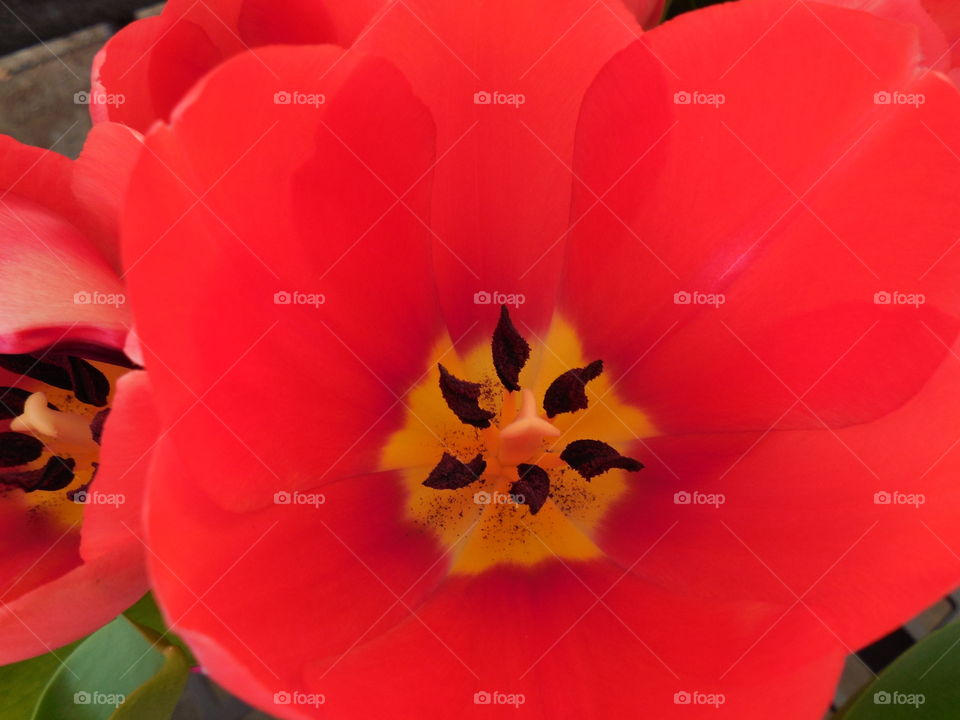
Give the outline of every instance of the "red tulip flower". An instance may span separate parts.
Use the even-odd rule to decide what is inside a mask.
[[[78,162],[0,136],[0,223],[3,229],[0,301],[0,531],[3,541],[0,562],[0,663],[9,663],[52,650],[98,629],[147,592],[139,516],[146,463],[138,463],[152,442],[149,406],[143,404],[144,373],[134,371],[124,351],[131,320],[118,270],[117,222],[121,200],[140,142],[129,129],[105,123],[93,131]]]
[[[166,614],[216,681],[279,717],[483,717],[499,711],[535,717],[645,717],[820,718],[830,700],[845,656],[895,627],[960,583],[958,500],[960,277],[960,95],[949,81],[918,63],[913,28],[858,11],[787,0],[751,0],[693,12],[642,35],[623,10],[586,1],[460,4],[406,0],[366,28],[352,47],[261,47],[220,64],[149,134],[131,185],[122,238],[130,290],[162,431],[150,471],[147,518],[153,581]],[[880,93],[902,93],[923,103],[884,103]]]

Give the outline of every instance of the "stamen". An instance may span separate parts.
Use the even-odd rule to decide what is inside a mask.
[[[101,439],[104,426],[110,412],[110,407],[97,413],[94,417],[90,424],[90,429],[92,437],[95,443],[101,444]]]
[[[41,360],[30,354],[0,355],[0,367],[14,373],[42,382],[59,389],[73,391],[77,399],[81,402],[99,407],[106,405],[110,390],[110,382],[102,372],[88,361],[76,356],[48,355]]]
[[[561,413],[572,412],[589,407],[585,389],[586,383],[596,378],[602,373],[603,365],[602,360],[597,360],[583,368],[573,369],[562,374],[553,381],[545,393],[544,407],[549,419]]]
[[[43,454],[44,444],[35,437],[17,432],[2,432],[0,436],[0,467],[11,467],[29,463],[37,459]]]
[[[69,367],[71,375],[73,388],[76,398],[81,402],[99,407],[106,406],[110,390],[110,383],[104,374],[89,362],[77,357],[69,356]]]
[[[450,373],[442,364],[438,364],[440,375],[439,381],[441,393],[448,406],[463,423],[482,429],[490,426],[490,420],[494,417],[495,413],[482,409],[478,402],[482,389],[482,385],[459,379]]]
[[[51,410],[48,406],[46,395],[42,392],[35,392],[26,400],[23,413],[12,421],[10,430],[40,434],[71,444],[86,445],[92,441],[90,422],[82,416],[73,413]]]
[[[572,441],[560,455],[561,459],[568,464],[583,477],[588,480],[609,470],[615,468],[633,472],[643,469],[645,465],[634,459],[623,456],[614,448],[607,444],[600,441],[587,439]]]
[[[478,480],[486,468],[486,463],[481,454],[477,454],[469,463],[464,463],[446,451],[438,464],[423,483],[424,486],[440,490],[454,490],[462,488]]]
[[[66,458],[55,456],[50,458],[42,469],[24,471],[0,474],[0,486],[17,487],[27,492],[60,490],[70,485],[74,478],[75,459],[71,458]]]
[[[522,498],[522,502],[528,506],[531,514],[535,515],[541,509],[549,495],[550,489],[550,479],[548,473],[537,465],[525,464],[519,464],[517,468],[520,479],[512,484],[510,494]]]
[[[64,362],[56,358],[38,359],[32,355],[26,354],[0,354],[0,368],[47,384],[60,389],[73,390],[73,384],[71,376]]]
[[[516,329],[511,320],[506,306],[502,304],[500,318],[493,336],[492,347],[493,362],[497,375],[505,387],[511,391],[520,391],[519,374],[529,358],[531,350],[529,345]]]
[[[46,491],[57,491],[67,487],[73,482],[76,462],[73,458],[55,456],[48,459],[43,471],[39,483],[27,492],[39,490]]]
[[[521,392],[521,405],[516,417],[509,425],[501,430],[499,437],[500,441],[499,460],[503,465],[514,466],[537,457],[540,453],[543,439],[550,437],[560,437],[560,430],[547,421],[538,416],[535,395],[527,388]]]

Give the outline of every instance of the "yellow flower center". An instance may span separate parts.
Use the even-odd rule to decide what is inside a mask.
[[[432,350],[428,375],[405,397],[407,409],[404,425],[390,436],[381,456],[381,469],[400,470],[407,490],[406,515],[410,522],[435,534],[451,553],[451,573],[478,573],[501,564],[528,566],[556,557],[566,560],[585,560],[601,555],[595,540],[606,512],[641,476],[619,469],[611,469],[587,479],[559,456],[574,441],[602,440],[624,454],[633,442],[656,433],[647,416],[619,398],[611,379],[603,374],[585,385],[588,408],[557,414],[549,420],[541,408],[548,389],[559,376],[587,364],[575,331],[564,319],[556,315],[545,338],[540,338],[522,324],[516,329],[530,341],[532,351],[519,376],[520,392],[510,392],[498,378],[488,343],[482,343],[461,357],[448,336],[441,339]],[[439,392],[440,363],[458,378],[467,378],[480,384],[479,407],[493,415],[487,428],[461,423]],[[479,478],[464,487],[440,490],[423,484],[445,452],[466,464],[479,455],[487,462]],[[549,476],[549,497],[535,513],[514,490],[521,477],[518,467],[538,466]]]
[[[0,501],[14,503],[46,520],[67,527],[79,524],[83,519],[84,492],[96,475],[100,453],[100,435],[116,381],[129,369],[108,363],[60,357],[7,356],[0,356],[0,409],[8,419],[0,422],[0,442],[25,449],[26,455],[18,459],[13,452],[0,470]]]

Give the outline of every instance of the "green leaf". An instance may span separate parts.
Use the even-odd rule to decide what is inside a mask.
[[[13,664],[0,667],[0,720],[20,720],[31,717],[34,708],[52,676],[80,642],[79,640],[67,646],[37,657]]]
[[[161,613],[155,601],[151,592],[149,592],[123,613],[127,618],[143,626],[150,627],[162,634],[167,629]]]
[[[185,681],[188,663],[174,646],[154,646],[153,641],[158,636],[152,631],[143,631],[125,617],[121,616],[83,641],[53,674],[34,711],[33,720],[110,720],[127,697],[139,705],[142,701],[133,699],[139,689],[161,675],[155,686],[143,690],[143,695],[151,694],[155,701],[163,693],[164,703],[160,709],[172,708],[168,694],[175,691],[174,704]],[[169,713],[151,716],[155,718],[169,718]],[[177,675],[181,677],[179,685],[171,679]]]
[[[169,645],[162,652],[164,664],[152,678],[135,690],[115,712],[110,716],[110,720],[169,720],[187,682],[191,665],[185,654],[177,646]]]
[[[136,603],[125,611],[124,615],[139,626],[149,628],[157,632],[162,638],[165,643],[177,646],[186,655],[191,667],[198,664],[189,648],[176,634],[169,630],[159,608],[156,603],[152,594],[148,592]]]
[[[960,621],[932,633],[894,661],[863,691],[857,696],[836,716],[835,720],[919,720],[956,720],[960,700]]]

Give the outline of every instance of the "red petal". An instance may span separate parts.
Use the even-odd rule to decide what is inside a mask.
[[[954,400],[960,390],[960,361],[952,355],[912,402],[874,423],[833,431],[829,430],[701,435],[651,439],[633,450],[648,464],[631,493],[609,517],[600,545],[620,562],[629,562],[658,538],[664,524],[679,523],[644,563],[642,576],[653,584],[668,585],[693,597],[706,595],[730,601],[788,602],[801,596],[807,605],[795,609],[814,612],[848,648],[859,648],[889,631],[947,593],[960,582],[960,562],[951,548],[960,547],[960,530],[953,518],[959,497],[955,479],[960,468],[960,426]],[[876,503],[876,493],[923,496],[915,502]],[[692,492],[724,497],[719,506],[689,500]],[[737,567],[735,574],[715,572],[716,567]]]
[[[142,563],[142,546],[101,556],[76,566],[71,570],[28,592],[0,604],[0,663],[7,664],[48,652],[84,636],[107,623],[142,596],[149,587]]]
[[[0,135],[0,198],[5,198],[12,193],[43,205],[51,211],[66,216],[71,216],[77,207],[71,191],[71,164],[69,159],[55,152],[23,144],[8,136]]]
[[[150,482],[148,530],[151,546],[151,573],[169,618],[189,636],[194,631],[220,644],[225,627],[238,629],[245,645],[256,648],[262,662],[246,670],[263,681],[264,666],[291,683],[296,683],[304,658],[340,654],[355,641],[357,626],[385,631],[407,617],[402,604],[393,604],[392,588],[413,588],[403,601],[415,607],[435,585],[445,566],[433,536],[410,526],[403,514],[405,488],[391,472],[351,477],[278,500],[258,512],[233,513],[203,492],[196,476],[168,437],[159,444]],[[214,657],[204,657],[201,664],[217,678],[225,670]],[[303,627],[306,615],[317,620],[311,629]],[[258,576],[256,591],[251,592],[251,573]],[[246,584],[247,590],[237,596],[237,582]],[[216,543],[209,543],[211,531],[220,538]],[[250,467],[248,473],[261,473],[261,469]],[[232,564],[236,570],[224,574]]]
[[[152,451],[159,435],[147,372],[133,371],[121,377],[117,384],[108,419],[104,431],[98,471],[90,490],[105,496],[116,496],[118,503],[89,504],[85,509],[80,553],[87,561],[127,547],[142,550],[141,519],[146,478]]]
[[[143,19],[124,28],[107,43],[94,62],[93,89],[105,94],[124,97],[119,104],[91,106],[95,122],[110,118],[144,132],[156,119],[167,119],[173,109],[191,87],[212,68],[239,52],[268,44],[311,44],[334,43],[348,45],[381,4],[381,0],[322,3],[311,0],[214,0],[210,2],[169,2],[160,16]]]
[[[239,12],[238,34],[248,47],[272,44],[315,44],[334,43],[348,47],[363,27],[382,8],[383,0],[359,0],[350,3],[340,2],[319,3],[314,0],[289,0],[279,3],[274,0],[245,0]]]
[[[98,54],[93,66],[92,93],[124,101],[110,104],[91,104],[93,121],[98,122],[109,119],[143,132],[156,120],[167,118],[176,103],[196,81],[224,58],[200,26],[186,20],[171,20],[164,16],[156,16],[134,22],[112,37]]]
[[[88,235],[113,268],[119,272],[119,228],[121,207],[136,159],[142,146],[142,136],[128,128],[114,123],[100,123],[91,130],[85,142],[83,150],[73,169],[72,190],[80,205],[80,212],[86,221],[83,225],[89,230]]]
[[[38,519],[25,512],[23,505],[5,496],[0,504],[0,513],[5,551],[2,557],[0,599],[9,602],[60,577],[80,564],[78,527],[63,527],[51,522]]]
[[[503,568],[477,576],[448,578],[430,594],[444,563],[416,543],[416,535],[399,540],[403,531],[391,514],[400,510],[402,497],[390,476],[354,479],[330,486],[326,504],[318,508],[285,506],[254,515],[231,515],[203,499],[197,505],[189,476],[180,465],[159,468],[154,487],[151,535],[157,556],[152,571],[164,609],[198,654],[201,664],[222,684],[267,711],[287,717],[319,717],[324,710],[303,704],[279,708],[272,702],[274,692],[320,693],[346,715],[450,717],[490,711],[473,703],[476,691],[525,694],[524,712],[540,717],[614,717],[642,708],[659,717],[674,710],[674,694],[681,691],[720,692],[727,698],[719,717],[754,718],[766,717],[805,718],[821,713],[829,702],[842,656],[831,635],[811,615],[800,613],[776,625],[784,606],[755,603],[748,614],[731,605],[677,597],[609,563],[546,563],[535,570]],[[215,534],[219,541],[201,555],[191,549]],[[279,603],[291,611],[275,613]],[[368,494],[374,482],[380,495]]]
[[[534,717],[630,718],[639,712],[648,717],[720,717],[750,719],[774,716],[797,719],[821,716],[830,701],[842,654],[824,650],[829,634],[808,616],[797,616],[770,629],[781,609],[755,607],[751,616],[715,606],[686,602],[631,577],[626,570],[607,563],[565,565],[549,562],[536,571],[504,569],[469,578],[451,578],[395,632],[368,639],[346,655],[314,660],[304,674],[307,689],[327,694],[328,703],[345,703],[354,713],[367,706],[373,713],[411,715],[429,717],[486,717],[491,708],[475,705],[474,692],[523,693],[522,714]],[[677,707],[677,692],[720,693],[725,697],[722,705]],[[441,667],[443,682],[427,680]],[[379,692],[360,692],[364,683]],[[430,692],[417,691],[429,683]],[[752,644],[754,652],[742,654]]]
[[[317,2],[312,0],[215,0],[199,5],[191,0],[172,0],[165,8],[164,16],[171,19],[184,18],[199,25],[224,53],[225,58],[243,50],[269,44],[318,44],[331,43],[349,47],[357,35],[384,4],[384,0],[357,0],[353,2]]]
[[[945,30],[931,17],[930,6],[936,4],[939,0],[883,0],[818,0],[826,4],[869,12],[883,18],[916,26],[919,37],[923,65],[945,72],[950,69],[950,42],[945,35]]]
[[[655,30],[609,65],[589,94],[581,120],[577,174],[582,179],[573,216],[578,221],[569,248],[564,308],[584,335],[589,356],[602,358],[632,401],[648,409],[661,432],[768,428],[784,415],[780,427],[836,426],[868,421],[894,409],[915,394],[947,353],[930,331],[951,342],[958,332],[960,254],[950,252],[960,220],[960,173],[947,146],[960,147],[960,103],[952,86],[916,66],[910,28],[849,11],[786,2],[724,5],[682,17]],[[692,92],[724,94],[723,105],[651,103],[650,98]],[[922,93],[927,101],[920,108],[874,104],[876,92]],[[875,304],[877,292],[922,293],[927,302],[919,307]],[[677,304],[677,292],[723,293],[723,305]],[[797,63],[795,43],[802,36],[823,39],[823,49]]]
[[[26,352],[55,343],[86,343],[122,347],[127,314],[120,282],[95,245],[78,230],[84,223],[85,215],[71,192],[72,167],[68,160],[54,153],[22,145],[7,137],[0,137],[0,221],[5,237],[0,265],[0,286],[3,290],[0,318],[0,353]],[[100,293],[98,300],[113,296],[115,303],[93,302],[92,293]]]
[[[948,64],[951,69],[951,76],[956,84],[958,80],[960,65],[960,6],[951,0],[923,0],[923,5],[943,33],[949,46],[949,57]]]
[[[466,7],[443,0],[419,0],[391,5],[356,45],[389,58],[397,64],[432,111],[437,123],[438,156],[431,223],[437,281],[447,323],[453,338],[471,330],[471,340],[488,340],[484,324],[475,321],[489,316],[489,308],[475,305],[474,294],[481,291],[525,295],[525,304],[516,311],[518,321],[539,329],[546,326],[553,310],[560,263],[568,225],[570,174],[574,129],[582,95],[602,65],[641,31],[620,3],[595,3],[590,0],[499,1]],[[474,104],[476,92],[525,96],[521,105]]]
[[[158,395],[162,418],[188,454],[200,483],[225,507],[255,507],[270,503],[276,490],[307,487],[376,468],[384,434],[394,428],[405,410],[398,400],[424,373],[427,355],[442,333],[430,272],[428,231],[412,214],[426,214],[433,136],[429,116],[391,65],[333,48],[271,48],[237,57],[208,77],[193,99],[179,111],[171,128],[157,127],[147,140],[148,150],[134,175],[124,239],[130,289],[140,306],[137,330]],[[275,92],[325,93],[327,101],[319,106],[274,103]],[[300,304],[289,293],[324,295],[325,304]],[[230,134],[221,132],[225,116],[232,117]],[[289,304],[277,304],[276,293],[288,293]],[[377,113],[370,113],[371,98],[376,98]]]
[[[666,0],[624,0],[624,3],[627,7],[636,17],[639,23],[646,29],[652,28],[660,22],[663,16],[666,4]]]

